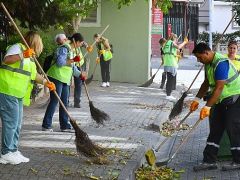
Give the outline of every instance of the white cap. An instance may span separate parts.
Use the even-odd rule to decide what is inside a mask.
[[[65,34],[57,34],[55,37],[55,42],[59,41],[57,40],[62,40],[67,39],[67,38]]]

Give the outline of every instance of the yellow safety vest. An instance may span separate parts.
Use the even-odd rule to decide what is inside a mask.
[[[63,83],[65,83],[69,85],[70,85],[70,83],[73,71],[72,69],[72,65],[65,65],[61,67],[57,66],[56,62],[55,64],[51,66],[49,70],[47,71],[47,75]],[[63,45],[59,47],[59,48],[63,46],[66,47],[67,47],[68,51],[68,55],[66,61],[69,59],[73,59],[70,56],[71,52],[72,54],[70,44],[67,44],[67,43]],[[53,57],[56,58],[56,57],[57,56]],[[58,52],[58,49],[57,50]]]
[[[238,55],[236,55],[234,60],[231,60],[231,61],[239,72],[240,70],[240,56]],[[225,57],[228,58],[228,54],[224,54]]]
[[[229,68],[228,79],[227,79],[222,92],[218,101],[218,103],[222,101],[224,99],[231,96],[235,95],[240,94],[240,79],[239,74],[237,70],[233,64],[230,62],[232,61],[226,58],[222,55],[216,52],[213,60],[211,64],[209,64],[205,65],[206,74],[209,82],[210,90],[212,93],[216,85],[215,82],[215,70],[217,66],[220,62],[227,61],[229,61]]]
[[[72,51],[70,57],[73,58],[77,55],[81,56],[80,57],[80,62],[75,62],[75,65],[79,67],[81,67],[84,63],[85,62],[84,59],[82,52],[80,47],[78,48],[77,49],[77,53],[75,49]]]
[[[37,72],[35,63],[34,63],[29,59],[31,58],[25,58],[18,61],[13,64],[5,64],[4,61],[0,67],[0,93],[1,93],[19,98],[23,98],[28,95],[28,90],[30,84],[31,86],[31,80],[35,80]],[[19,43],[17,44],[19,46],[22,51],[23,52],[26,48],[23,44]]]

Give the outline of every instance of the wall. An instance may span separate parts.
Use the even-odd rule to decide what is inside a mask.
[[[228,24],[232,17],[232,7],[231,3],[218,1],[214,1],[213,21],[213,27],[212,25],[213,30],[211,31],[215,32],[222,33]],[[209,12],[208,1],[210,0],[206,0],[206,3],[202,4],[199,9],[199,32],[206,31],[208,31],[209,17]],[[233,27],[232,23],[227,30],[226,33],[231,33],[239,30],[239,28],[233,28]]]
[[[101,27],[84,27],[80,28],[80,31],[84,36],[87,42],[93,42],[93,34],[101,32],[106,26],[106,25],[110,24],[109,28],[103,36],[107,37],[114,46],[114,57],[112,61],[111,68],[111,81],[126,82],[137,83],[141,83],[149,78],[150,64],[150,23],[151,18],[149,9],[151,2],[149,4],[145,1],[139,1],[132,3],[132,5],[128,7],[122,7],[122,9],[118,10],[115,4],[103,0],[101,6]],[[92,56],[91,54],[90,74],[92,73],[97,53],[95,50]],[[100,70],[98,66],[94,79],[101,81]]]

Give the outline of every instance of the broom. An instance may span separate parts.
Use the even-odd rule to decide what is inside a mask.
[[[193,84],[197,78],[204,66],[203,64],[202,66],[199,70],[193,81],[187,90],[187,91],[184,92],[181,97],[174,106],[170,113],[169,118],[170,120],[177,116],[178,115],[182,112],[184,99],[186,98],[188,92],[191,88]],[[232,17],[230,21],[224,30],[220,37],[216,43],[216,47],[217,45],[220,41],[225,33],[227,29],[230,25],[233,20],[237,14],[236,12]]]
[[[162,65],[160,65],[155,74],[147,81],[138,87],[149,87],[153,82],[153,80],[160,69]]]
[[[91,78],[86,79],[85,83],[87,84],[91,83],[91,82],[93,78],[93,76],[95,72],[97,65],[97,64],[96,62],[93,73],[92,74],[90,77]],[[100,37],[101,37],[108,28],[110,25],[107,25],[103,31],[101,32]],[[91,43],[92,48],[96,43],[96,39],[92,45]],[[83,57],[85,58],[85,56],[89,53],[87,52],[86,52]]]
[[[187,95],[193,84],[197,78],[204,66],[203,64],[199,70],[191,84],[187,90],[187,91],[184,92],[181,97],[174,106],[170,113],[169,118],[169,120],[171,120],[182,112],[184,100],[187,96]]]
[[[110,120],[110,118],[108,114],[103,111],[100,110],[95,107],[94,107],[93,103],[90,99],[89,93],[86,85],[85,81],[83,82],[87,96],[89,103],[90,110],[91,116],[93,119],[94,120],[95,120],[97,124],[104,124],[104,120]],[[77,51],[76,43],[74,39],[73,40],[74,45],[75,49],[77,55],[78,54]],[[82,68],[79,66],[81,72],[82,72]]]
[[[95,74],[96,68],[98,64],[99,63],[96,63],[94,69],[94,70],[91,76],[85,80],[86,85],[87,84],[90,84],[92,82],[94,74]]]
[[[155,74],[147,81],[141,85],[137,87],[149,87],[153,82],[153,80],[160,69],[162,65],[160,65]],[[176,40],[179,40],[182,35],[183,34],[179,35],[178,39]]]
[[[76,122],[70,115],[65,106],[58,95],[55,90],[53,92],[54,94],[57,98],[60,104],[63,108],[64,110],[67,114],[70,120],[70,122],[75,131],[75,135],[76,137],[75,141],[77,152],[84,155],[84,156],[91,157],[95,157],[99,155],[99,154],[103,154],[103,149],[99,146],[96,145],[92,142],[87,134],[87,133],[80,129],[80,128]],[[17,31],[27,48],[30,48],[28,44],[24,38],[22,34],[17,26],[6,8],[2,2],[1,5],[14,27]],[[39,69],[47,80],[49,82],[50,82],[47,76],[43,70],[41,66],[35,56],[33,58],[35,62]]]

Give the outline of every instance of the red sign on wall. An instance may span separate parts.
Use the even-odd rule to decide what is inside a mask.
[[[167,32],[168,38],[172,32],[172,28],[171,24],[168,24],[167,27]]]
[[[162,37],[163,33],[163,14],[160,9],[158,9],[153,6],[152,9],[152,27],[151,32],[152,36],[151,43],[152,57],[160,57],[160,52],[159,39]],[[153,3],[154,5],[154,2]]]

